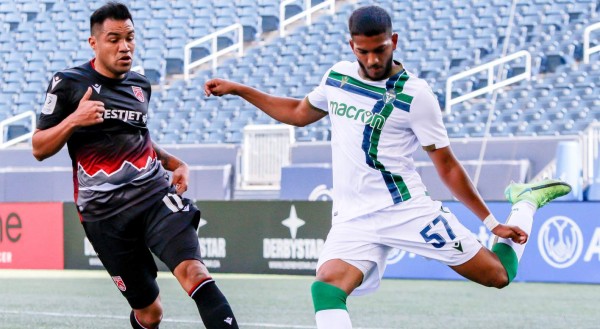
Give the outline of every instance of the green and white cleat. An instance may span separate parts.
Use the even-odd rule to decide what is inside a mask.
[[[554,179],[547,179],[538,182],[518,184],[513,182],[506,188],[504,193],[507,200],[513,204],[522,201],[527,201],[540,208],[556,198],[563,196],[569,193],[572,189],[570,185],[560,180]]]

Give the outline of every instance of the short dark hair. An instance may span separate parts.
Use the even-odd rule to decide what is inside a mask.
[[[110,1],[112,2],[108,2],[96,10],[94,12],[90,17],[90,33],[93,34],[94,32],[94,27],[97,25],[101,25],[107,19],[121,20],[125,20],[130,19],[133,24],[133,19],[130,12],[128,8],[125,4],[118,2]]]
[[[349,29],[351,36],[359,35],[370,36],[378,35],[384,33],[392,34],[392,27],[391,18],[387,11],[380,7],[372,5],[358,8],[351,15],[348,22]]]

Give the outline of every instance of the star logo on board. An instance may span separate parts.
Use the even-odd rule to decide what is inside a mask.
[[[292,205],[290,211],[289,217],[282,221],[282,225],[283,225],[289,228],[292,239],[296,238],[297,231],[299,227],[305,225],[305,221],[299,218],[298,218],[295,207],[296,206]]]
[[[348,81],[349,80],[348,76],[343,76],[340,84],[340,88],[344,86]]]
[[[394,89],[388,89],[384,95],[383,96],[383,100],[385,104],[388,104],[396,100],[396,93]]]

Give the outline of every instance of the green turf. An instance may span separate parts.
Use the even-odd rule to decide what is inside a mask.
[[[496,328],[500,329],[521,328],[599,328],[600,285],[514,283],[502,290],[482,287],[470,282],[448,281],[384,280],[380,291],[369,296],[349,298],[348,308],[355,328]],[[108,276],[102,272],[70,271],[51,272],[47,275],[39,272],[0,271],[0,329],[59,328],[63,329],[80,328],[128,328],[128,306]],[[217,282],[232,304],[241,328],[315,328],[310,293],[311,277],[272,276],[215,275]],[[178,328],[202,328],[195,306],[175,280],[162,274],[159,279],[165,316],[161,329]]]

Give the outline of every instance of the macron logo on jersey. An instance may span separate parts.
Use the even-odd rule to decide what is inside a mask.
[[[97,94],[101,94],[100,93],[102,86],[98,84],[94,84],[93,86],[92,84],[92,88],[95,90]]]
[[[339,102],[330,101],[329,105],[330,113],[334,114],[341,117],[345,117],[357,121],[359,121],[367,125],[369,125],[374,129],[382,130],[386,122],[386,118],[382,115],[378,113],[373,113],[364,109],[359,109],[354,106]]]
[[[52,89],[53,91],[56,87],[62,80],[59,76],[54,76],[54,78],[52,80]]]

